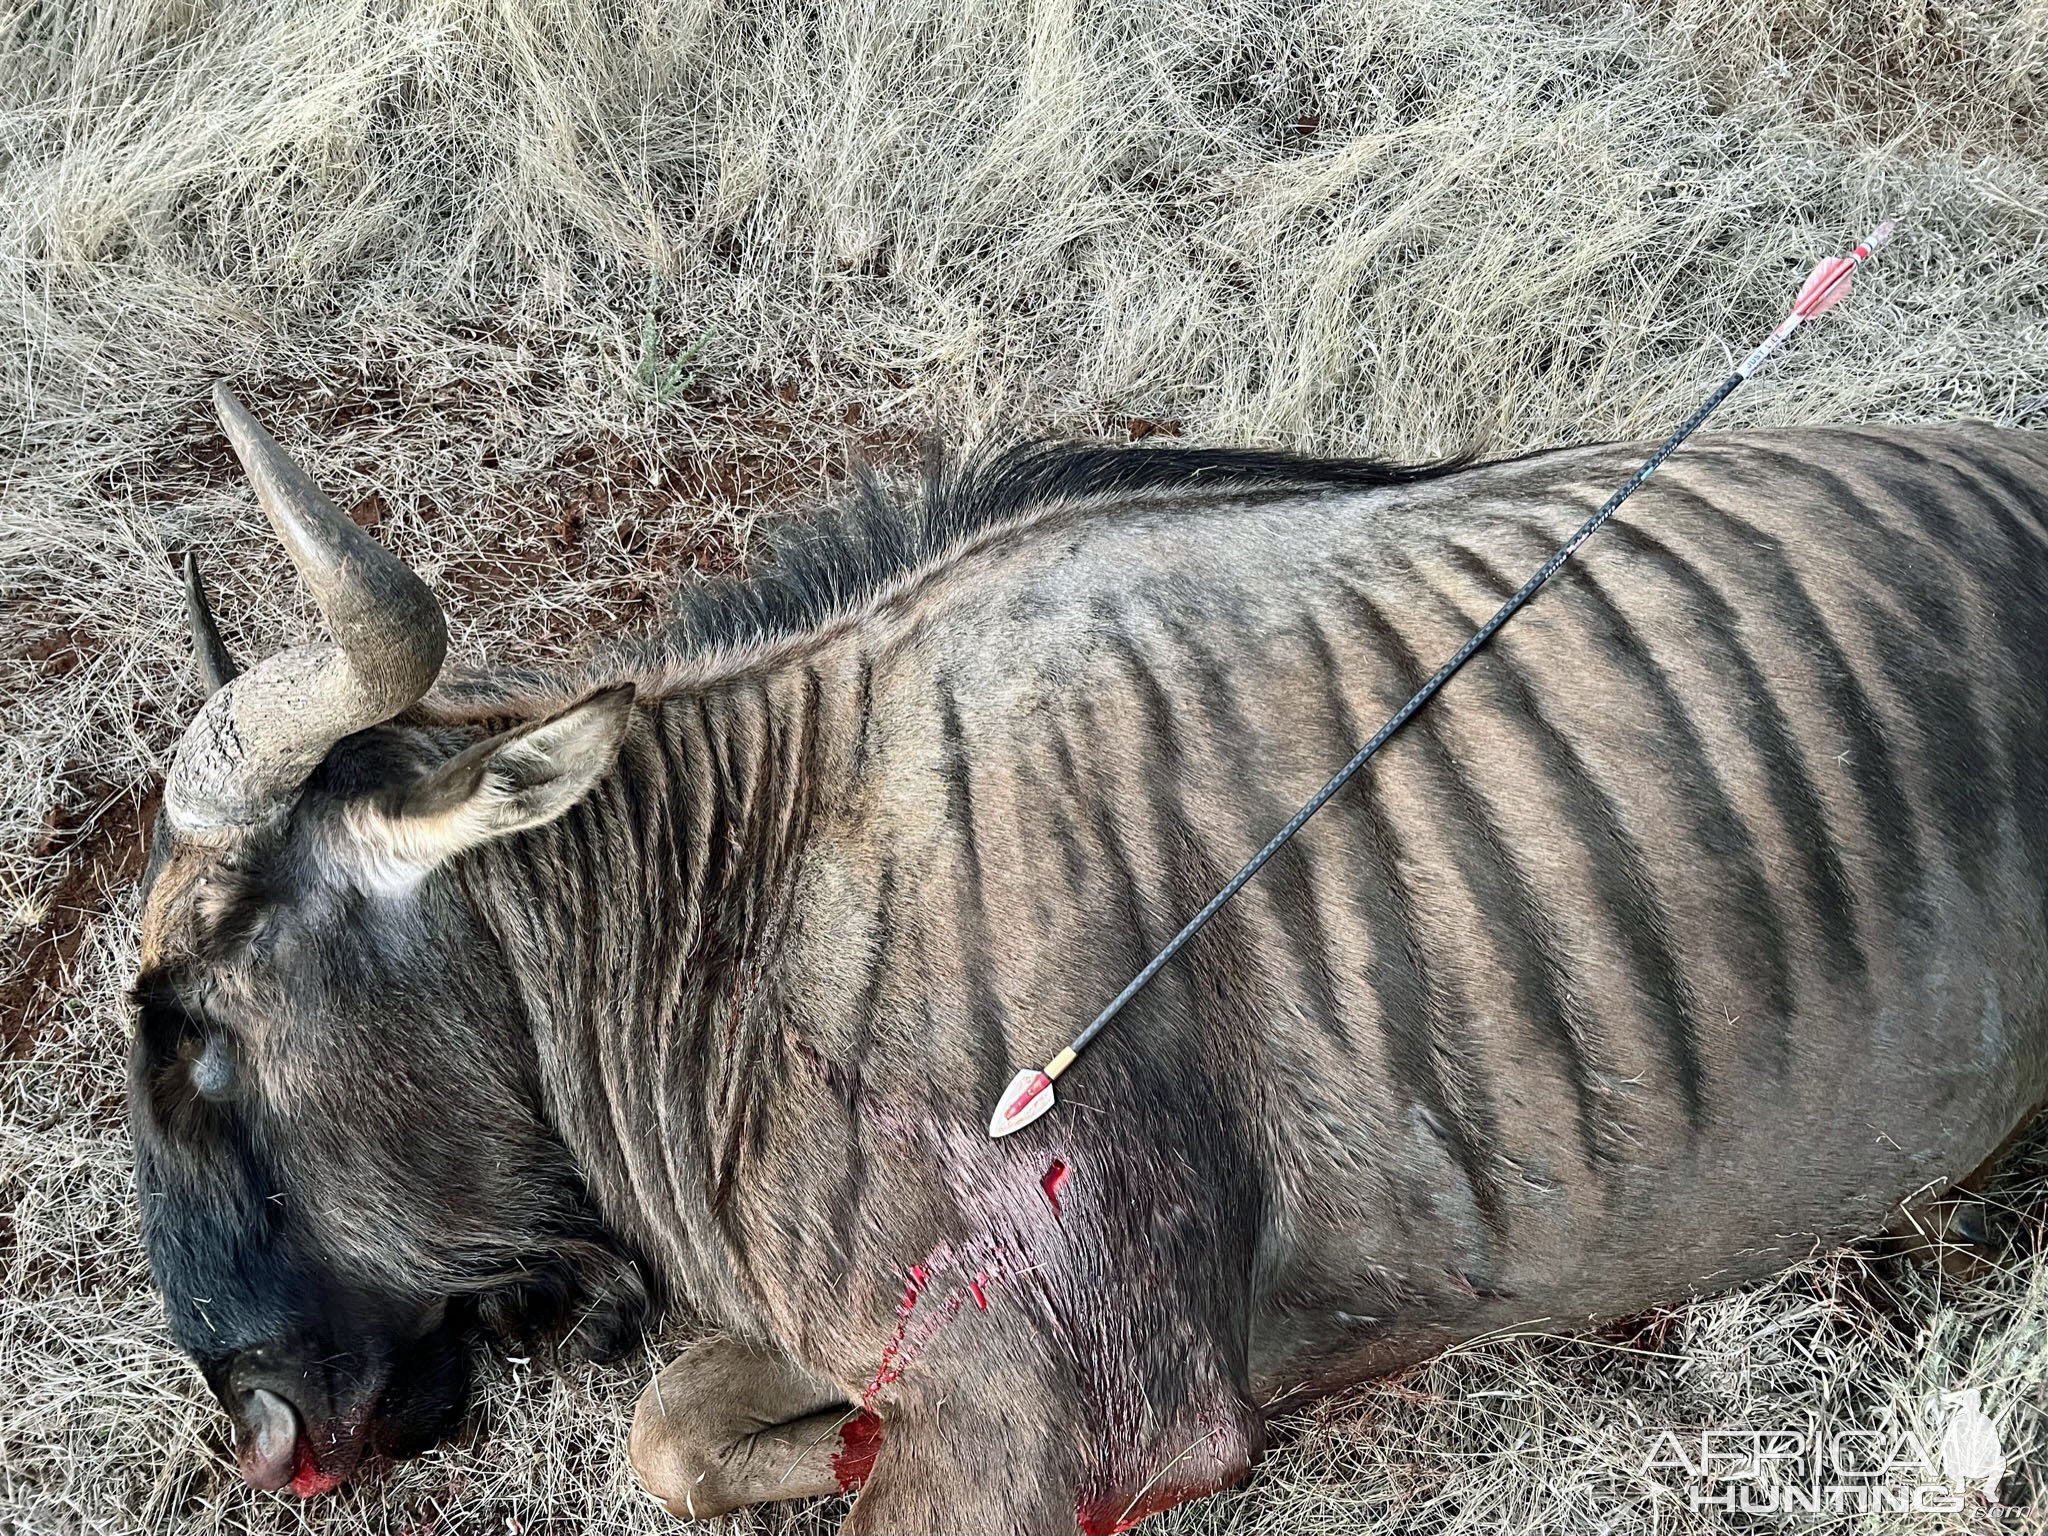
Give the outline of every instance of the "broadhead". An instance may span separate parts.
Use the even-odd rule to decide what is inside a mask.
[[[1052,1079],[1041,1069],[1027,1069],[1018,1073],[1000,1097],[989,1125],[989,1137],[998,1139],[1025,1127],[1045,1114],[1056,1103]]]

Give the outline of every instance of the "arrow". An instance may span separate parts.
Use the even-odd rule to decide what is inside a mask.
[[[1001,1095],[989,1126],[989,1136],[994,1139],[1008,1135],[1035,1121],[1051,1109],[1056,1101],[1053,1086],[1054,1080],[1072,1064],[1085,1040],[1064,1048],[1041,1069],[1027,1069],[1018,1073]]]
[[[1168,943],[1079,1035],[1042,1068],[1020,1071],[998,1099],[988,1127],[991,1139],[1008,1136],[1043,1117],[1057,1103],[1053,1083],[1114,1017],[1295,834],[1568,560],[1699,426],[1803,323],[1820,315],[1847,296],[1856,270],[1890,239],[1894,225],[1888,220],[1872,231],[1849,255],[1826,258],[1810,272],[1786,317],[1711,395],[1613,494],[1380,729]]]
[[[1875,228],[1849,255],[1830,257],[1820,262],[1807,277],[1787,315],[1764,341],[1737,367],[1740,378],[1746,380],[1776,348],[1806,321],[1820,316],[1849,294],[1856,270],[1890,239],[1895,225],[1888,219]]]

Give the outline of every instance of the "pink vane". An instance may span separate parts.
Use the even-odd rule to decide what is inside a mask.
[[[1808,276],[1785,319],[1738,368],[1739,375],[1747,380],[1768,356],[1805,321],[1818,317],[1849,294],[1855,272],[1892,236],[1893,224],[1888,219],[1873,230],[1848,255],[1827,258],[1819,263]]]

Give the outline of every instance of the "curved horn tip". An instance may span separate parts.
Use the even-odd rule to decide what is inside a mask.
[[[212,399],[217,418],[237,457],[246,470],[252,469],[251,460],[261,457],[266,448],[281,456],[283,452],[272,442],[263,426],[232,391],[222,382],[217,382],[212,389]]]
[[[204,695],[210,697],[235,678],[240,670],[223,642],[212,614],[200,573],[196,552],[188,550],[183,560],[183,580],[189,627],[192,633],[194,667]]]
[[[211,695],[179,746],[165,800],[188,828],[248,824],[287,806],[326,752],[342,737],[395,717],[425,695],[437,677],[446,649],[446,626],[435,598],[419,577],[351,520],[252,416],[222,382],[212,390],[215,410],[269,522],[323,615],[334,644],[297,647],[270,657]]]

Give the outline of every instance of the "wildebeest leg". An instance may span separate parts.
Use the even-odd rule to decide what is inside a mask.
[[[1213,1381],[1211,1396],[1166,1390],[1156,1402],[1126,1401],[1121,1412],[1109,1411],[1071,1364],[1031,1358],[1031,1347],[1015,1337],[996,1347],[962,1352],[942,1365],[926,1355],[914,1369],[923,1379],[890,1396],[881,1448],[840,1536],[1035,1536],[1078,1529],[1093,1536],[1125,1530],[1148,1514],[1231,1485],[1248,1473],[1264,1437],[1256,1408]],[[1185,1357],[1199,1358],[1199,1341],[1189,1342]]]
[[[857,1416],[841,1392],[779,1355],[721,1339],[695,1344],[661,1371],[636,1403],[628,1449],[640,1483],[678,1517],[706,1520],[754,1503],[830,1495],[854,1477],[850,1462],[864,1470],[866,1455],[851,1455],[841,1433]]]
[[[1077,1477],[1073,1426],[1054,1404],[1012,1396],[986,1378],[935,1401],[901,1405],[889,1417],[887,1431],[869,1477],[841,1529],[840,1536],[1038,1536],[1075,1530]]]
[[[1901,1203],[1883,1232],[1894,1252],[1914,1261],[1938,1264],[1944,1273],[1954,1279],[1973,1279],[1995,1262],[1996,1253],[1981,1192],[1990,1164],[1942,1191],[1919,1194]]]

